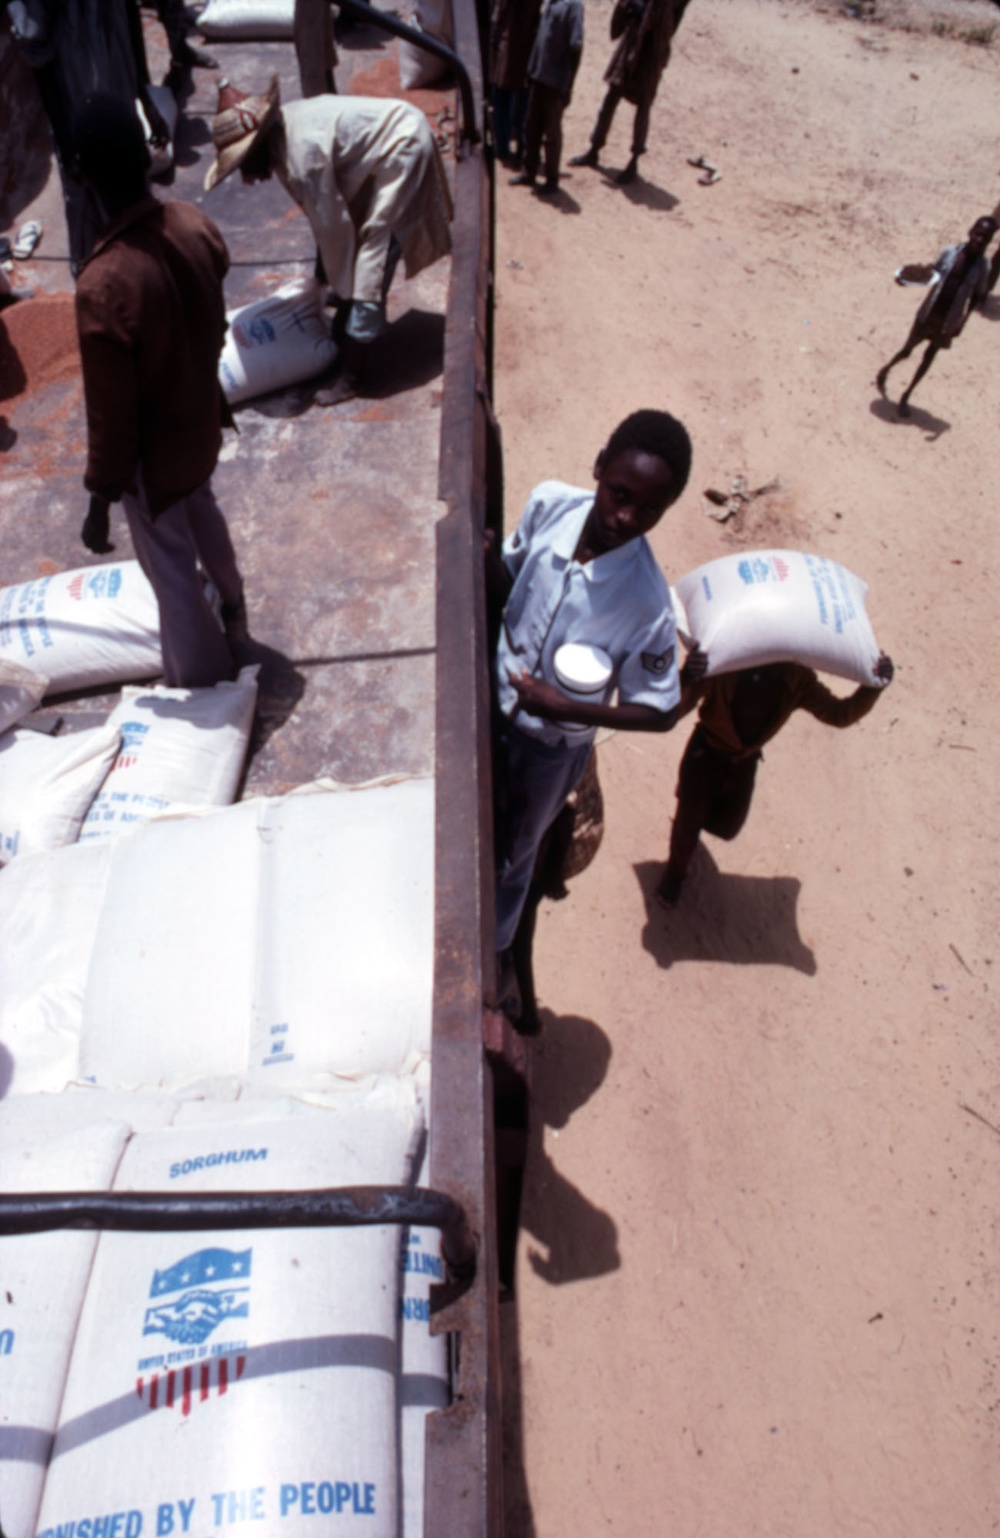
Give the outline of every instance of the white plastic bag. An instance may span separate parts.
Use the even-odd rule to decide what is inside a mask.
[[[437,85],[449,76],[450,68],[447,62],[414,44],[401,39],[398,46],[398,62],[400,85],[404,90]],[[454,25],[450,0],[418,0],[416,13],[405,18],[411,25],[454,50]]]
[[[0,734],[17,724],[34,710],[43,696],[48,683],[47,677],[38,674],[11,659],[0,656]]]
[[[863,684],[880,686],[875,669],[880,652],[865,609],[866,584],[837,562],[807,553],[780,550],[748,552],[721,557],[683,576],[675,586],[686,613],[686,629],[708,655],[708,677],[779,661],[792,661]]]
[[[219,364],[219,378],[228,402],[235,404],[316,376],[334,365],[338,350],[321,310],[319,284],[313,277],[287,283],[272,295],[230,313],[228,331]]]
[[[0,871],[0,1085],[0,1096],[5,1114],[9,1114],[11,1094],[61,1090],[77,1074],[84,991],[110,863],[111,845],[99,843],[89,846],[74,845],[45,854],[21,857]]]
[[[256,704],[258,666],[242,669],[237,680],[202,689],[126,688],[108,721],[121,735],[121,749],[92,804],[80,832],[81,841],[114,837],[136,824],[176,806],[227,805],[235,798],[245,758]]]
[[[5,1538],[33,1538],[47,1459],[55,1429],[73,1341],[97,1238],[96,1234],[66,1230],[0,1239],[0,1359],[4,1363],[0,1378],[0,1510]],[[129,1132],[127,1122],[104,1120],[82,1127],[71,1114],[69,1128],[59,1128],[57,1097],[51,1097],[43,1137],[24,1125],[24,1118],[0,1117],[0,1154],[4,1191],[13,1194],[53,1191],[108,1191]]]
[[[301,1229],[145,1235],[102,1233],[77,1336],[38,1525],[39,1535],[71,1530],[67,1524],[97,1513],[123,1513],[119,1537],[209,1532],[256,1519],[262,1531],[303,1538],[323,1531],[394,1538],[398,1531],[396,1397],[398,1354],[397,1228]],[[192,1126],[132,1139],[119,1171],[117,1189],[194,1191],[316,1188],[368,1183],[400,1184],[408,1179],[416,1125],[413,1102],[375,1114],[369,1104],[353,1112],[347,1095],[338,1110],[303,1108],[292,1118]]]
[[[43,852],[75,842],[88,810],[114,760],[121,739],[117,725],[108,724],[55,738],[22,726],[0,736],[0,864],[20,855]]]
[[[103,1085],[176,1085],[213,1074],[233,1074],[277,1089],[326,1076],[400,1072],[430,1045],[433,939],[434,781],[417,780],[347,791],[320,790],[269,801],[245,802],[219,812],[150,821],[117,843],[87,986],[81,1052],[82,1071]]]
[[[211,0],[197,18],[197,29],[207,38],[241,40],[291,39],[293,35],[294,0]]]
[[[11,659],[48,680],[47,693],[56,694],[98,685],[152,677],[162,671],[158,605],[152,589],[136,560],[64,572],[0,590],[0,658]]]

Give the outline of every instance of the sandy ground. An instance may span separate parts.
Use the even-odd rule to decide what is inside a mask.
[[[732,548],[801,547],[832,556],[865,577],[876,636],[897,663],[896,682],[868,720],[843,734],[800,716],[766,754],[748,827],[734,844],[709,840],[697,857],[682,906],[669,918],[650,899],[668,839],[676,768],[687,735],[613,737],[600,747],[608,832],[598,860],[540,920],[536,963],[546,1030],[533,1050],[535,1110],[516,1304],[508,1304],[507,1467],[510,1538],[609,1532],[682,1538],[981,1535],[998,1529],[1000,1073],[995,965],[999,873],[993,811],[997,750],[997,390],[988,371],[1000,337],[1000,293],[929,373],[904,424],[874,390],[875,370],[902,344],[921,294],[892,285],[899,263],[931,259],[1000,199],[995,125],[1000,49],[904,29],[778,0],[692,0],[656,108],[641,180],[624,192],[609,178],[627,159],[632,110],[622,107],[600,172],[568,169],[553,203],[502,183],[498,195],[498,386],[512,522],[534,482],[550,475],[587,485],[595,451],[627,410],[661,404],[687,420],[697,449],[691,488],[654,533],[656,553],[672,578]],[[566,157],[586,147],[608,54],[609,0],[588,0],[585,56],[566,123]],[[782,485],[725,527],[706,516],[701,492],[738,476]],[[703,188],[686,157],[705,154],[723,178]],[[910,377],[905,364],[890,380],[895,397]]]

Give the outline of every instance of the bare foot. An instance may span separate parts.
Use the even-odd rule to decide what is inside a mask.
[[[905,398],[902,398],[899,403],[897,409],[899,417],[905,419],[911,417],[911,412]]]
[[[887,399],[887,392],[886,388],[889,369],[884,368],[878,372],[876,379],[876,385],[879,392],[883,399]]]

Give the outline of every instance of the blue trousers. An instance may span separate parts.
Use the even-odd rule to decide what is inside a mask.
[[[494,747],[494,771],[497,805],[496,884],[496,950],[503,951],[512,944],[531,881],[536,856],[543,837],[582,774],[592,746],[589,736],[579,745],[549,746],[529,736],[507,721],[496,732]]]

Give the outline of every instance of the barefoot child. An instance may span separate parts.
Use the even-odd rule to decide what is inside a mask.
[[[597,727],[645,731],[669,731],[679,716],[680,685],[676,659],[676,629],[668,586],[645,537],[683,491],[690,471],[691,445],[685,427],[666,413],[646,409],[629,416],[616,429],[594,463],[595,493],[550,480],[531,493],[519,526],[505,542],[502,556],[489,549],[487,575],[491,589],[506,599],[496,664],[498,708],[494,740],[494,780],[497,805],[496,850],[496,940],[501,978],[509,969],[507,956],[528,891],[538,845],[583,771]],[[555,683],[554,653],[567,641],[601,647],[612,660],[612,675],[602,695],[591,702],[569,697]],[[688,661],[686,676],[699,673],[698,660]]]

